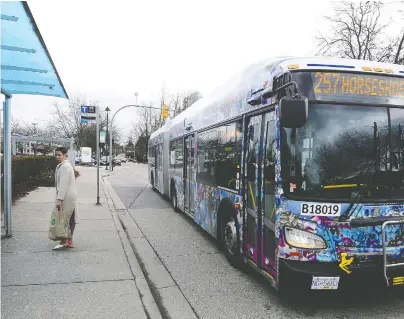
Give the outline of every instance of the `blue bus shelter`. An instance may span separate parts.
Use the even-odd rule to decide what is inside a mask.
[[[4,121],[4,185],[3,189],[4,193],[4,221],[6,236],[12,236],[11,218],[12,196],[12,180],[11,169],[12,161],[11,138],[11,100],[12,96],[17,94],[51,96],[68,99],[68,96],[36,23],[27,3],[23,2],[9,1],[11,2],[1,2],[0,12],[1,34],[1,92],[5,98],[3,107]]]

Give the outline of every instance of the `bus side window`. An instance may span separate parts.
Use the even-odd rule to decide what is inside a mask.
[[[217,149],[216,174],[216,185],[229,189],[238,191],[237,182],[236,182],[239,172],[239,166],[241,159],[241,139],[237,138],[240,134],[238,130],[240,127],[239,122],[234,122],[220,127],[219,130],[220,137]]]
[[[174,141],[170,142],[170,155],[171,153],[170,160],[170,166],[171,174],[176,174],[174,175],[180,176],[182,175],[183,159],[183,152],[182,139],[181,139]],[[162,157],[161,160],[162,161]],[[162,166],[162,162],[161,163]]]
[[[205,131],[198,134],[198,146],[197,153],[198,159],[197,182],[206,185],[213,185],[214,181],[214,171],[213,164],[214,158],[213,160],[214,154],[214,138],[215,136],[214,131],[210,130],[209,131]]]
[[[197,182],[202,184],[222,187],[238,191],[238,184],[236,181],[238,177],[239,167],[241,159],[241,122],[234,122],[205,131],[198,134],[198,159]]]

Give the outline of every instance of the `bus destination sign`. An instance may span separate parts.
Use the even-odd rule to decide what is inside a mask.
[[[382,103],[402,105],[404,101],[404,78],[366,74],[330,72],[312,72],[313,88],[315,98],[320,100],[345,101],[375,103]]]

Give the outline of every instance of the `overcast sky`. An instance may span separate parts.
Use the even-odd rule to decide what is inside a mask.
[[[315,47],[314,39],[318,30],[326,30],[328,26],[321,17],[332,12],[331,3],[324,1],[258,1],[192,0],[102,1],[27,1],[67,91],[71,97],[81,93],[89,100],[96,100],[104,110],[107,105],[114,111],[123,105],[135,102],[134,92],[139,92],[138,102],[155,100],[164,82],[168,91],[172,93],[188,90],[199,90],[204,96],[248,64],[263,58],[284,55],[313,55]],[[65,100],[46,97],[24,96],[14,96],[12,100],[12,114],[14,118],[29,122],[35,121],[44,126],[53,110],[53,103],[68,104]],[[123,130],[124,135],[128,135],[136,116],[136,109],[125,109],[117,117],[117,123]]]

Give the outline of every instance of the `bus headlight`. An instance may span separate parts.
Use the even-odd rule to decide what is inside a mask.
[[[305,231],[294,228],[286,227],[284,228],[285,238],[286,242],[291,246],[298,248],[309,249],[325,249],[327,246],[323,238],[315,234]]]

